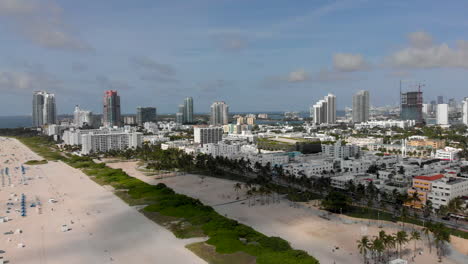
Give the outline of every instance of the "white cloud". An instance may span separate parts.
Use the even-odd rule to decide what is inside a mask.
[[[392,66],[396,67],[411,68],[468,68],[468,41],[460,40],[457,43],[456,47],[449,47],[447,43],[435,44],[432,41],[432,37],[426,33],[421,32],[409,33],[409,38],[410,46],[402,49],[396,52],[389,57],[388,60]]]
[[[335,70],[343,72],[351,72],[355,71],[364,70],[368,68],[368,64],[365,60],[363,56],[359,54],[335,53],[333,57],[333,66]]]
[[[288,82],[303,82],[309,80],[310,78],[309,74],[303,69],[299,69],[290,73],[289,72],[288,79],[287,77]]]
[[[48,74],[44,72],[32,72],[10,71],[4,71],[0,73],[0,90],[11,92],[24,91],[30,91],[38,89],[43,89],[47,86],[47,89],[60,88],[61,82],[57,80]]]
[[[79,51],[89,51],[93,49],[76,35],[64,21],[62,13],[62,8],[56,4],[54,0],[0,0],[0,16],[7,18],[10,23],[13,32],[21,35],[27,39],[40,46],[48,48],[57,49]]]

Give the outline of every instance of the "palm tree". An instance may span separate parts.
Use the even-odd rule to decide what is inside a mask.
[[[414,230],[414,231],[411,232],[411,234],[410,239],[414,241],[414,257],[416,257],[416,244],[417,240],[420,240],[421,238],[420,234],[419,232]]]
[[[399,246],[399,251],[398,249],[399,255],[400,259],[401,258],[401,254],[402,248],[403,245],[408,242],[408,236],[406,232],[404,231],[398,231],[396,235],[396,242]]]
[[[389,259],[390,255],[390,249],[392,249],[396,247],[396,240],[394,235],[388,234],[389,235],[385,235],[385,237],[383,239],[384,245],[387,250],[387,256]],[[379,234],[380,236],[380,233]]]
[[[357,246],[361,255],[363,255],[364,261],[365,264],[367,263],[367,251],[369,250],[370,246],[370,242],[367,236],[363,236],[360,240],[357,240],[358,245]]]
[[[428,222],[424,228],[423,227],[422,231],[426,236],[428,240],[430,250],[430,254],[432,251],[432,245],[430,236],[432,231],[432,223],[430,222]]]
[[[250,201],[252,194],[252,190],[249,189],[246,193],[248,200],[248,204],[249,208],[251,205],[251,201]]]
[[[371,249],[376,255],[376,260],[378,261],[374,261],[377,263],[380,262],[381,257],[382,253],[385,249],[384,243],[383,242],[379,237],[375,237],[371,244]]]

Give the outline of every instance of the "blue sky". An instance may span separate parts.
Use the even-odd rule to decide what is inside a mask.
[[[169,1],[147,0],[132,1],[124,0],[0,0],[0,115],[27,114],[31,112],[31,94],[33,90],[46,90],[56,93],[59,113],[71,113],[75,104],[102,113],[102,95],[106,89],[116,89],[120,93],[123,113],[134,113],[137,106],[156,106],[161,113],[175,112],[186,96],[194,96],[195,112],[207,112],[212,101],[224,99],[230,106],[231,111],[289,111],[304,110],[329,92],[337,95],[338,109],[351,105],[351,95],[361,89],[370,90],[372,105],[396,104],[398,100],[398,84],[400,79],[425,82],[424,97],[428,102],[438,95],[460,99],[468,95],[468,34],[468,1],[354,1],[297,0],[293,1],[219,0],[173,0]]]

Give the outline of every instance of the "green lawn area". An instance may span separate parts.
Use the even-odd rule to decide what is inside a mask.
[[[240,264],[238,263],[247,264],[255,264],[256,262],[255,257],[249,255],[242,252],[238,252],[230,254],[223,254],[216,252],[216,248],[203,242],[200,242],[191,244],[185,246],[198,256],[206,261],[211,264]]]
[[[18,140],[28,147],[33,151],[44,158],[45,159],[49,161],[61,160],[65,158],[66,157],[62,156],[60,151],[54,148],[55,144],[54,143],[49,141],[46,137],[38,136],[34,136],[36,137],[16,137]]]
[[[30,160],[26,162],[23,164],[30,165],[39,165],[46,164],[49,162],[46,160]]]

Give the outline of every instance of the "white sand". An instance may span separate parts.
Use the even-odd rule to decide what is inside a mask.
[[[27,181],[28,185],[19,184],[21,171],[13,169],[29,159],[41,159],[16,140],[0,138],[0,168],[9,167],[14,187],[6,186],[2,188],[0,179],[0,217],[7,216],[13,220],[6,223],[0,223],[0,249],[5,251],[1,256],[10,263],[32,264],[113,263],[207,263],[185,248],[185,245],[202,239],[183,240],[178,239],[169,231],[153,222],[118,198],[110,190],[95,183],[80,171],[60,162],[50,162],[45,165],[27,166],[26,176],[31,179]],[[14,209],[20,209],[20,201],[13,201],[14,205],[10,213],[6,213],[6,203],[12,193],[17,194],[19,199],[23,192],[26,196],[27,217],[22,217]],[[42,215],[30,206],[31,202],[35,202],[37,196],[42,204]],[[6,231],[21,229],[23,234],[3,235]],[[60,227],[66,223],[71,230],[63,233]],[[51,197],[59,201],[55,205],[47,202]],[[18,248],[18,243],[23,243],[26,247]],[[8,164],[4,163],[7,159],[11,160]]]
[[[363,260],[357,249],[357,241],[362,235],[375,236],[381,229],[375,224],[368,226],[369,221],[334,216],[335,220],[326,220],[318,216],[322,211],[302,205],[297,205],[281,199],[280,203],[260,205],[261,203],[257,201],[255,206],[249,207],[247,201],[228,203],[235,200],[237,195],[233,187],[236,182],[208,177],[203,180],[197,175],[187,175],[158,180],[153,177],[144,175],[139,171],[135,169],[136,162],[122,162],[120,163],[108,163],[111,167],[124,169],[128,174],[152,184],[163,182],[177,192],[199,199],[205,204],[213,206],[219,213],[243,223],[269,236],[279,236],[289,241],[294,248],[306,250],[309,254],[314,256],[322,263],[362,263]],[[414,263],[438,263],[434,248],[431,255],[427,246],[427,240],[417,241],[417,248],[421,248],[423,254],[417,256]],[[443,263],[468,263],[468,256],[458,253],[457,259],[444,258]],[[388,233],[395,233],[400,229],[398,225],[387,222],[383,229]],[[403,257],[409,261],[413,255],[412,251],[414,246],[412,241],[404,247],[408,253]],[[456,243],[467,244],[467,240],[459,239]],[[246,191],[241,191],[241,200],[246,197],[242,194]],[[340,248],[333,252],[335,246]]]

